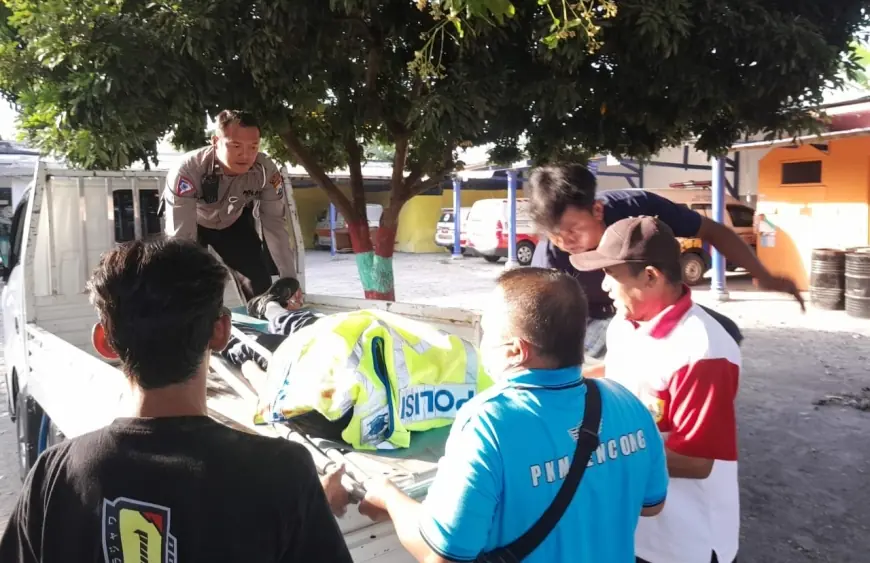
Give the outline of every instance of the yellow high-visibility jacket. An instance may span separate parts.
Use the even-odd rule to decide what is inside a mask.
[[[493,384],[478,360],[477,350],[471,343],[426,324],[383,311],[365,310],[331,315],[293,334],[276,350],[269,364],[266,390],[260,398],[256,423],[284,422],[298,415],[315,410],[333,422],[352,409],[354,414],[341,435],[346,442],[358,449],[385,449],[409,447],[410,433],[451,425],[460,407],[472,397]]]

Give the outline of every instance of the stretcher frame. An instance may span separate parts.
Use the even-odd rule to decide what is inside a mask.
[[[377,476],[387,476],[411,497],[423,500],[434,477],[449,427],[415,434],[414,438],[420,441],[429,436],[428,443],[407,449],[407,456],[400,450],[386,452],[353,450],[348,445],[306,435],[283,423],[255,425],[253,419],[259,397],[256,390],[256,384],[245,376],[241,367],[233,364],[217,353],[212,353],[210,365],[212,376],[226,385],[243,405],[240,412],[238,400],[235,405],[213,399],[209,401],[211,415],[225,424],[242,431],[290,440],[302,445],[311,452],[317,470],[322,475],[337,465],[344,465],[345,473],[342,482],[354,502],[358,502],[364,495],[363,482]],[[233,322],[232,336],[270,362],[273,354]]]

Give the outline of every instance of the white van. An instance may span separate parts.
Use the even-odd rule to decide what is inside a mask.
[[[436,227],[435,242],[438,246],[452,250],[455,242],[454,238],[455,226],[454,220],[455,218],[453,208],[442,208]],[[467,221],[472,207],[460,207],[460,247],[463,254],[465,253],[467,244]]]
[[[509,214],[509,200],[500,198],[479,200],[472,205],[467,221],[467,244],[470,252],[494,263],[507,256],[508,246]],[[516,261],[524,267],[530,264],[538,241],[528,210],[528,198],[519,198],[516,205],[517,216],[516,221]]]

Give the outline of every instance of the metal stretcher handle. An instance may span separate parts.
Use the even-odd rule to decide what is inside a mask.
[[[360,468],[345,458],[336,447],[324,447],[308,437],[292,429],[288,429],[287,439],[307,446],[313,457],[319,473],[326,474],[332,466],[344,465],[346,470],[341,482],[349,493],[350,499],[353,503],[360,503],[365,495],[365,489],[361,483],[369,477]]]
[[[352,503],[360,503],[365,495],[365,490],[362,484],[369,476],[344,456],[337,445],[325,440],[314,440],[296,431],[290,429],[286,438],[310,447],[306,448],[311,452],[319,473],[325,475],[332,466],[344,465],[346,471],[341,482],[348,491]],[[252,337],[233,325],[231,330],[233,335],[257,354],[261,356],[268,362],[272,359],[272,352],[261,345]]]

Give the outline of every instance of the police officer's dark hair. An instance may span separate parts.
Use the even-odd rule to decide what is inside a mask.
[[[223,133],[229,125],[237,124],[243,127],[254,127],[259,128],[260,126],[258,121],[252,113],[241,110],[231,110],[224,110],[217,116],[217,127],[219,131]]]
[[[529,199],[530,216],[537,227],[544,231],[552,231],[558,224],[569,205],[590,211],[595,202],[596,186],[596,178],[585,166],[577,164],[567,164],[538,167],[532,171],[527,184],[525,196]]]
[[[119,356],[126,375],[144,389],[154,389],[186,381],[195,375],[203,360],[216,322],[223,312],[223,296],[228,274],[224,266],[204,248],[193,242],[175,238],[162,238],[130,242],[104,254],[88,285],[92,303],[96,308],[108,342]]]
[[[501,274],[497,280],[507,306],[511,333],[535,347],[540,355],[553,361],[556,368],[582,365],[584,358],[584,343],[588,313],[587,300],[580,283],[570,275],[554,269],[528,267],[510,270]]]

